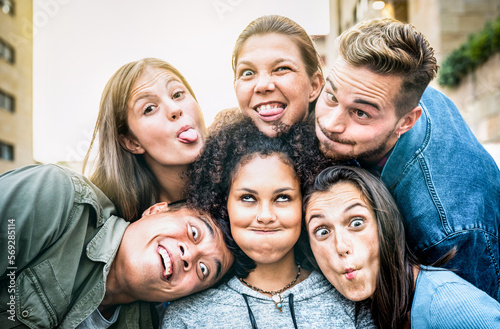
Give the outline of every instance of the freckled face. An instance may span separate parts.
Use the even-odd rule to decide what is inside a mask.
[[[132,138],[141,146],[132,153],[144,154],[146,160],[150,166],[156,163],[163,166],[174,165],[184,165],[192,163],[201,151],[205,141],[206,129],[202,114],[199,105],[178,77],[169,71],[148,66],[133,86],[128,106],[128,123]]]
[[[279,124],[291,125],[303,121],[307,117],[309,103],[316,99],[322,86],[322,74],[318,72],[312,77],[308,76],[300,51],[295,43],[287,36],[280,34],[271,33],[263,35],[255,35],[247,39],[244,43],[237,60],[234,86],[239,105],[244,115],[250,117],[260,130],[269,136],[276,136],[275,126]]]
[[[360,301],[372,297],[376,287],[376,281],[380,267],[378,233],[377,224],[373,210],[367,202],[358,187],[350,182],[339,182],[325,192],[317,192],[312,195],[306,209],[306,224],[312,251],[322,272],[329,281],[347,298],[354,301]]]
[[[162,212],[146,216],[128,226],[121,242],[114,264],[118,278],[123,286],[127,288],[136,299],[159,302],[173,300],[207,288],[216,283],[229,269],[233,262],[233,257],[223,240],[222,233],[209,216],[186,208],[182,208],[176,211]]]
[[[299,238],[301,230],[301,213],[302,202],[299,182],[293,168],[284,162],[276,155],[261,157],[257,155],[254,159],[239,168],[232,183],[228,199],[228,210],[232,235],[235,241],[242,250],[246,254],[258,264],[270,264],[280,261],[287,256],[293,255],[293,247]]]

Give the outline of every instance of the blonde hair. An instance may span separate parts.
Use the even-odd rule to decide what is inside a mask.
[[[154,58],[145,58],[124,65],[114,74],[107,83],[102,93],[98,117],[89,149],[84,160],[83,171],[87,165],[93,145],[98,137],[98,148],[94,171],[90,176],[90,180],[105,193],[115,205],[119,215],[128,221],[133,221],[159,197],[159,184],[156,178],[147,165],[142,155],[133,154],[123,148],[119,142],[119,135],[132,134],[127,121],[128,113],[128,103],[133,86],[147,67],[163,69],[172,73],[178,77],[196,100],[194,93],[187,81],[178,70],[168,63],[162,60]]]
[[[397,75],[402,77],[402,84],[395,103],[398,116],[402,116],[416,107],[425,89],[437,73],[438,67],[433,48],[421,33],[417,31],[413,25],[403,23],[391,18],[379,18],[360,22],[341,34],[338,39],[339,54],[349,65],[366,68],[378,74],[385,75]]]

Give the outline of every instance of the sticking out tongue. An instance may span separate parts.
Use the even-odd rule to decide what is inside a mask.
[[[197,131],[191,128],[179,134],[178,139],[180,142],[185,143],[191,143],[195,142],[198,138],[198,134]]]

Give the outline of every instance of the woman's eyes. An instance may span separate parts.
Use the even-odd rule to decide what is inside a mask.
[[[257,200],[251,195],[245,194],[247,195],[243,195],[239,198],[244,202],[253,202]]]
[[[183,90],[179,91],[177,91],[172,95],[172,99],[178,99],[182,97],[185,93],[185,91]]]
[[[329,234],[330,232],[330,230],[324,227],[320,227],[314,230],[314,236],[319,239],[323,238]]]
[[[154,111],[155,107],[154,105],[149,105],[143,110],[143,114],[147,115],[148,114],[149,114]]]
[[[248,69],[241,71],[240,77],[241,76],[247,77],[253,75],[253,71],[252,71]]]
[[[283,194],[281,194],[277,196],[276,199],[277,202],[286,202],[291,201],[291,197],[289,195]]]
[[[282,71],[290,71],[291,69],[290,67],[286,66],[283,66],[279,67],[275,70],[279,72]]]
[[[336,102],[338,102],[336,98],[332,93],[326,92],[327,99],[332,102],[338,103]]]
[[[362,218],[356,218],[351,221],[350,226],[354,228],[357,228],[363,225],[364,223],[364,219]]]

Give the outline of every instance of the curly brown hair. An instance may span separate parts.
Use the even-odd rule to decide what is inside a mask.
[[[320,152],[314,126],[309,123],[298,123],[289,127],[283,127],[278,133],[277,137],[269,137],[262,133],[258,129],[248,117],[238,122],[232,123],[217,131],[209,137],[200,158],[194,163],[188,175],[190,181],[187,192],[187,203],[210,214],[225,226],[229,228],[229,218],[227,208],[227,198],[238,168],[258,156],[267,156],[276,155],[294,169],[301,183],[302,193],[307,185],[312,184],[316,176],[323,169],[334,164],[332,160],[328,159]],[[234,274],[240,277],[246,277],[251,270],[255,268],[255,262],[240,250],[234,241],[227,241],[229,248],[235,253]],[[296,250],[296,258],[299,263],[304,259],[301,250]]]

